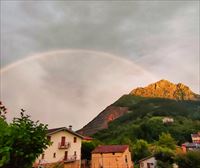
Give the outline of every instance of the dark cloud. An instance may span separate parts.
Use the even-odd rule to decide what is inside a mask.
[[[175,43],[177,39],[183,39],[191,38],[196,35],[197,31],[192,30],[198,20],[197,16],[198,12],[197,2],[166,1],[162,2],[153,1],[147,2],[128,1],[124,2],[88,2],[38,1],[21,1],[13,3],[13,1],[9,2],[2,2],[2,27],[3,31],[2,38],[3,58],[3,65],[15,60],[20,57],[25,57],[27,54],[61,48],[81,48],[97,50],[101,50],[129,57],[133,59],[151,54],[152,55],[161,47]],[[176,34],[175,37],[173,32],[178,28],[172,25],[172,21],[179,23],[183,21],[181,29],[185,29],[182,33]],[[9,55],[8,59],[5,55]]]
[[[1,66],[5,67],[11,63],[25,58],[36,53],[44,52],[62,49],[84,49],[98,51],[102,51],[113,54],[118,58],[124,58],[132,61],[142,67],[156,76],[155,79],[164,78],[177,82],[182,82],[190,86],[194,91],[199,92],[199,22],[199,1],[110,1],[75,1],[1,1]],[[12,110],[16,109],[20,106],[25,106],[34,111],[36,118],[48,118],[51,123],[53,122],[55,115],[48,115],[54,113],[51,107],[53,103],[56,109],[62,117],[64,123],[65,116],[80,127],[84,122],[78,123],[73,113],[83,111],[84,114],[88,113],[83,120],[88,121],[107,105],[124,93],[126,93],[132,88],[143,84],[147,84],[152,80],[145,80],[145,73],[133,73],[129,64],[112,59],[108,59],[103,56],[105,54],[94,54],[99,57],[92,57],[89,53],[79,52],[79,56],[72,54],[66,58],[62,57],[52,57],[51,60],[45,59],[28,64],[23,64],[24,67],[19,66],[8,72],[1,73],[3,84],[1,98],[5,98]],[[108,98],[102,99],[105,93],[107,93]],[[58,123],[51,125],[55,127]],[[18,84],[14,81],[20,81]],[[30,96],[30,100],[26,98]],[[42,106],[39,102],[43,102]]]

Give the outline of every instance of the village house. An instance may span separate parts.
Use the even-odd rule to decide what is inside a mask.
[[[99,146],[95,148],[92,152],[91,168],[133,168],[133,164],[131,158],[131,154],[129,150],[129,146],[127,145],[108,145],[104,146]]]
[[[156,166],[156,160],[154,156],[149,156],[140,160],[139,161],[140,168],[155,168]]]
[[[59,128],[49,129],[47,135],[48,137],[52,143],[52,145],[47,148],[37,159],[35,163],[35,167],[44,167],[53,163],[60,163],[64,165],[64,168],[72,167],[75,168],[80,168],[81,163],[81,144],[83,137],[72,130],[72,129],[71,125],[69,128],[63,127]]]
[[[164,117],[162,120],[164,124],[169,124],[174,122],[174,119],[170,117]]]
[[[191,134],[192,142],[195,143],[200,144],[200,132],[196,133],[198,134]]]
[[[200,132],[196,133],[198,134],[191,134],[192,142],[193,143],[187,142],[183,144],[182,144],[181,148],[182,146],[182,150],[185,154],[187,151],[200,151]]]
[[[187,142],[183,144],[182,144],[181,148],[182,146],[182,150],[185,154],[187,151],[200,151],[200,144],[196,143],[191,143]]]

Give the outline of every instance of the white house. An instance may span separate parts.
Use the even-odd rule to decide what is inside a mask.
[[[155,168],[156,166],[156,161],[155,157],[151,156],[150,156],[148,157],[147,157],[143,159],[139,160],[139,162],[140,168]]]
[[[37,167],[41,165],[47,165],[53,163],[58,163],[60,162],[64,164],[70,163],[71,164],[75,164],[76,161],[76,165],[79,164],[75,167],[80,167],[81,153],[81,142],[83,137],[79,134],[75,133],[77,132],[72,131],[72,127],[71,126],[68,128],[65,127],[50,129],[48,131],[47,137],[51,140],[52,144],[52,145],[47,148],[38,158],[35,163],[36,166],[37,164]]]
[[[162,120],[164,124],[169,124],[174,122],[174,119],[170,117],[164,117]]]

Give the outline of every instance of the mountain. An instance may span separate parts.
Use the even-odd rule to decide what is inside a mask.
[[[115,102],[106,108],[96,117],[90,122],[81,129],[76,132],[85,135],[93,135],[101,130],[104,130],[104,132],[109,131],[109,126],[114,124],[112,123],[117,123],[121,125],[134,121],[138,118],[142,118],[146,116],[154,116],[152,117],[159,116],[183,116],[188,117],[192,119],[200,119],[200,96],[192,92],[189,87],[184,85],[180,83],[178,84],[174,84],[166,80],[161,80],[157,82],[152,84],[151,84],[146,87],[142,88],[137,88],[133,90],[128,94],[121,97]]]
[[[155,97],[171,99],[180,100],[197,100],[200,98],[199,95],[196,94],[192,92],[188,86],[186,86],[183,84],[182,83],[174,84],[166,80],[161,80],[157,82],[149,85],[147,87],[141,88],[137,88],[131,91],[130,94],[133,95],[145,97]]]
[[[128,112],[128,108],[126,107],[109,106],[104,110],[96,117],[90,122],[80,130],[78,132],[79,134],[86,135],[91,135],[99,131],[100,130],[108,128],[108,123],[118,118]]]

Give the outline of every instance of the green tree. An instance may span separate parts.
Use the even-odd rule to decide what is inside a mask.
[[[175,159],[175,160],[180,168],[190,168],[188,167],[195,168],[200,168],[200,152],[198,151],[190,151],[185,154],[178,154]]]
[[[0,118],[5,121],[6,117],[5,116],[7,112],[7,110],[5,106],[3,105],[1,101],[0,102]]]
[[[91,153],[93,149],[94,151],[95,145],[91,142],[83,142],[82,144],[81,153],[81,157],[82,159],[91,160]]]
[[[19,118],[15,118],[12,123],[8,124],[5,120],[5,118],[1,116],[0,119],[0,167],[7,168],[30,168],[35,160],[43,151],[45,149],[50,145],[50,141],[48,140],[46,135],[47,133],[47,125],[45,125],[41,123],[38,122],[40,121],[35,122],[30,119],[30,116],[24,114],[24,110],[22,110],[21,113],[21,117]]]
[[[159,139],[157,143],[155,144],[157,145],[156,148],[154,155],[157,161],[157,168],[171,168],[173,163],[174,163],[174,159],[176,146],[176,142],[171,136],[169,133],[162,133],[159,137]]]
[[[5,146],[4,144],[6,140],[7,140],[10,133],[9,131],[10,131],[8,127],[8,125],[0,116],[0,167],[1,167],[9,161],[9,152],[10,148],[9,146]]]
[[[91,153],[97,146],[101,144],[101,142],[96,140],[94,140],[90,142],[82,142],[81,155],[81,157],[82,159],[91,160]]]
[[[174,150],[176,147],[176,142],[169,133],[162,133],[159,137],[159,139],[157,145],[161,147],[168,148]]]
[[[7,118],[5,116],[7,112],[5,107],[0,101],[0,166],[1,168],[4,164],[8,163],[9,159],[9,152],[10,148],[9,146],[5,146],[4,143],[8,139],[7,137],[9,136],[10,132],[8,125],[5,119]]]
[[[174,161],[174,152],[173,150],[166,147],[157,147],[156,151],[154,155],[157,161],[157,168],[171,168]]]
[[[149,152],[149,147],[148,143],[144,140],[140,139],[142,140],[137,140],[136,142],[133,146],[133,159],[136,163],[141,159],[150,155],[151,155],[150,150]]]

